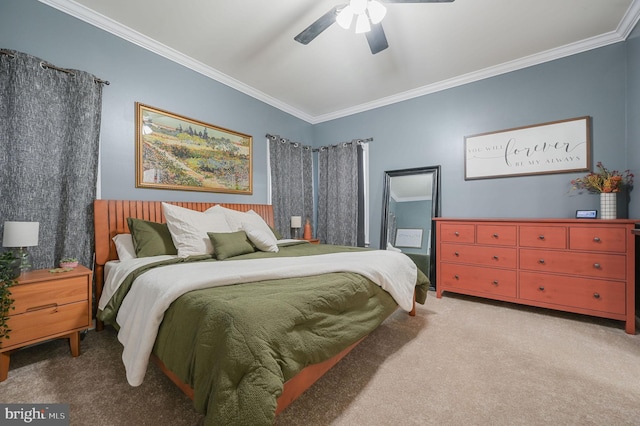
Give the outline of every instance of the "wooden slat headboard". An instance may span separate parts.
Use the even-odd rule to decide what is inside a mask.
[[[104,266],[107,261],[117,259],[117,252],[112,238],[118,234],[129,233],[127,218],[132,217],[157,222],[164,223],[165,219],[162,208],[162,201],[112,200],[94,200],[95,253],[96,298],[100,298],[104,277]],[[273,226],[274,222],[273,209],[272,205],[260,204],[207,203],[203,202],[167,202],[171,204],[198,211],[204,211],[216,205],[220,205],[227,208],[242,211],[253,210],[261,216],[268,225]]]

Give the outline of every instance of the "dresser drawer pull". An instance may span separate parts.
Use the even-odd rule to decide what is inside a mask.
[[[454,234],[456,237],[460,235],[458,231],[455,231]]]
[[[545,287],[543,286],[539,286],[539,288],[537,288],[541,291],[544,291],[545,289]]]
[[[594,268],[599,269],[601,268],[601,265],[599,263],[595,263],[594,266]]]
[[[544,240],[545,238],[545,236],[543,235],[539,235],[539,237],[537,237],[541,240]]]
[[[500,236],[496,233],[495,233],[491,236],[494,238],[498,238]]]
[[[454,278],[457,280],[459,280],[459,275],[455,274],[457,275],[454,275]]]
[[[455,251],[457,252],[454,252],[454,255],[457,257],[459,257],[459,252]]]
[[[541,264],[545,264],[545,260],[542,258],[537,261]]]
[[[593,293],[595,294],[593,295],[595,299],[599,299],[600,297],[599,293],[595,292],[597,293]]]
[[[58,304],[56,303],[50,303],[52,304],[42,305],[43,306],[30,307],[26,309],[26,312],[35,311],[50,308],[57,308]]]
[[[601,241],[599,237],[594,237],[593,241],[595,242],[599,242]]]
[[[498,286],[499,283],[498,280],[494,280],[492,283],[493,285]]]
[[[494,255],[493,258],[495,260],[499,260],[499,257],[496,255]]]

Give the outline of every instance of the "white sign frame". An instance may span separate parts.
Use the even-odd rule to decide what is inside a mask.
[[[591,118],[586,116],[575,118],[469,136],[465,137],[465,180],[470,180],[501,177],[589,171],[591,162]]]
[[[421,248],[422,246],[423,228],[399,228],[396,230],[395,247],[414,248]]]

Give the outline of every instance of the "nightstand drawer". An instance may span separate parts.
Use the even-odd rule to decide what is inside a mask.
[[[78,276],[62,279],[58,279],[45,282],[25,284],[18,284],[10,289],[14,303],[15,309],[10,311],[10,315],[15,315],[23,313],[45,306],[53,304],[62,305],[75,302],[83,301],[87,301],[89,297],[88,281],[86,276]]]
[[[53,305],[32,311],[10,316],[7,324],[11,330],[9,339],[3,342],[3,349],[7,349],[13,346],[19,345],[30,341],[67,332],[76,329],[89,327],[87,311],[88,309],[88,301],[84,301],[58,306]]]

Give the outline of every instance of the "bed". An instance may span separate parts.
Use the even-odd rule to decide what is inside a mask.
[[[206,424],[272,424],[275,416],[300,395],[400,306],[410,313],[414,312],[415,302],[424,303],[429,285],[428,278],[401,254],[288,240],[278,240],[276,253],[263,244],[247,221],[230,231],[213,232],[208,236],[216,250],[212,255],[164,256],[119,260],[116,242],[130,231],[128,222],[137,220],[145,224],[174,224],[174,209],[180,212],[188,210],[200,215],[219,209],[238,212],[243,221],[252,214],[271,227],[273,223],[273,211],[270,205],[111,200],[95,200],[94,205],[96,298],[98,302],[96,330],[103,330],[103,319],[118,329],[129,383],[135,386],[143,380],[147,360],[151,360],[194,401],[195,409],[205,414]],[[224,242],[241,234],[255,249],[246,252]],[[390,287],[399,275],[412,277],[410,301],[405,287],[401,290]],[[164,293],[157,297],[142,293],[147,286],[157,293],[156,285],[178,294],[166,302]],[[148,357],[144,351],[132,363],[128,347],[149,345]],[[127,330],[127,324],[146,324],[135,334]],[[155,330],[145,331],[145,326],[158,322]],[[173,290],[184,281],[187,290]],[[227,276],[244,283],[236,286]],[[105,286],[105,267],[109,272]],[[389,262],[388,270],[380,266]],[[370,272],[372,263],[378,268]]]

